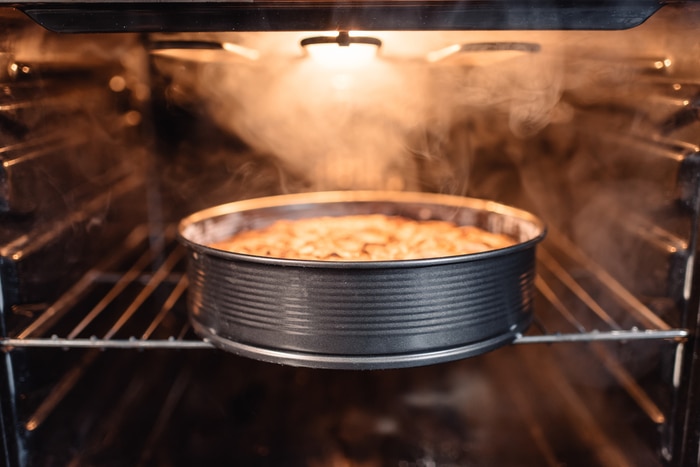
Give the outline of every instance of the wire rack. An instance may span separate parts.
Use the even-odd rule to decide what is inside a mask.
[[[50,393],[34,410],[24,424],[26,430],[33,431],[43,423],[95,362],[103,349],[214,349],[213,344],[194,335],[187,319],[185,296],[188,284],[185,269],[185,250],[173,241],[172,229],[161,241],[153,242],[146,227],[138,227],[115,251],[86,273],[51,305],[12,310],[18,315],[29,315],[29,322],[9,337],[0,339],[0,345],[6,351],[18,348],[88,349],[74,367],[63,376]],[[516,337],[514,344],[588,343],[593,354],[654,423],[663,424],[667,418],[662,409],[617,359],[603,341],[623,342],[645,340],[669,341],[676,344],[676,355],[680,355],[689,334],[687,330],[673,328],[576,248],[559,238],[559,245],[570,257],[564,258],[543,247],[538,250],[537,303],[534,321],[527,334]],[[577,270],[584,269],[588,278],[598,282],[603,292],[624,310],[624,322],[635,324],[627,329],[587,291],[562,263],[563,259],[575,261]],[[556,317],[543,316],[545,310]],[[560,323],[553,328],[551,322]]]
[[[55,348],[190,349],[213,349],[213,344],[193,334],[186,317],[184,298],[187,290],[187,279],[184,273],[184,250],[172,241],[172,234],[159,248],[147,247],[147,229],[139,226],[112,254],[86,273],[67,291],[54,302],[44,307],[39,306],[29,312],[18,307],[14,312],[33,315],[30,323],[9,337],[0,339],[0,346],[7,348],[32,347]],[[626,329],[588,292],[546,248],[540,248],[538,254],[538,270],[547,274],[538,274],[535,283],[539,295],[559,316],[562,326],[552,330],[535,312],[534,322],[527,334],[516,337],[514,344],[535,344],[577,342],[649,340],[674,340],[682,343],[688,336],[688,331],[671,327],[607,273],[572,245],[565,243],[564,248],[568,255],[594,279],[606,293],[628,312],[627,320],[636,323]],[[583,314],[579,305],[574,313],[569,307],[572,297],[586,310]],[[121,272],[115,272],[115,266],[122,264]]]

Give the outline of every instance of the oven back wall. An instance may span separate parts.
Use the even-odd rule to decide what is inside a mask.
[[[66,36],[45,32],[4,10],[7,33],[2,43],[8,71],[3,77],[1,236],[3,336],[50,345],[52,335],[97,346],[112,342],[129,349],[29,348],[5,345],[2,409],[6,456],[10,465],[186,465],[209,464],[270,465],[425,465],[429,463],[467,465],[680,465],[685,412],[683,346],[653,333],[690,328],[694,316],[688,266],[696,247],[698,125],[693,108],[697,93],[697,9],[667,8],[636,30],[612,32],[375,32],[383,44],[371,73],[312,65],[298,41],[320,32]],[[208,206],[241,198],[333,188],[409,189],[486,197],[535,211],[551,226],[538,263],[537,321],[529,336],[585,335],[597,330],[612,342],[559,343],[549,346],[519,344],[475,359],[423,368],[365,373],[312,370],[273,366],[213,351],[191,334],[185,314],[182,252],[173,242],[173,225],[182,216]],[[166,43],[234,44],[233,52],[162,47]],[[134,350],[147,342],[180,350]],[[472,44],[452,54],[444,49],[455,44]],[[614,338],[617,331],[631,331],[632,340]]]

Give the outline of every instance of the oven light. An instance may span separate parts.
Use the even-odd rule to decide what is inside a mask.
[[[663,61],[659,60],[654,63],[654,67],[658,70],[660,70],[664,68],[668,68],[672,65],[672,61],[669,59],[664,59]]]
[[[30,66],[25,64],[11,63],[8,67],[9,74],[13,78],[17,78],[21,76],[26,76],[30,74],[32,70],[31,70]]]
[[[540,52],[541,47],[538,43],[518,42],[482,42],[476,43],[453,44],[428,53],[426,57],[427,61],[431,63],[437,63],[452,57],[461,56],[464,61],[474,65],[488,65],[525,54]]]
[[[260,57],[259,51],[243,46],[233,43],[225,42],[221,44],[223,49],[227,51],[248,59],[252,61],[257,61]]]
[[[230,42],[223,42],[204,40],[158,40],[148,44],[150,51],[155,54],[200,61],[220,60],[222,57],[211,55],[218,53],[223,50],[237,56],[254,62],[260,58],[260,52],[254,49]]]
[[[332,67],[355,66],[365,64],[372,61],[376,55],[376,47],[365,46],[340,47],[336,45],[327,44],[311,46],[308,50],[309,55],[315,62]]]
[[[461,48],[461,44],[455,44],[430,52],[427,56],[427,60],[432,63],[434,63],[460,52]]]
[[[142,119],[141,113],[135,110],[131,110],[124,114],[123,118],[126,125],[133,127],[139,125]]]
[[[373,37],[357,36],[352,36],[346,31],[340,31],[337,37],[327,36],[319,36],[306,38],[301,41],[301,45],[309,56],[315,61],[326,66],[335,67],[353,67],[371,62],[376,56],[381,43],[379,39]]]
[[[114,92],[121,92],[125,90],[126,88],[126,81],[124,77],[118,75],[114,75],[109,81],[109,88]]]

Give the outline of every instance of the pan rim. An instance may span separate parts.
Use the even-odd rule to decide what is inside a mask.
[[[240,356],[276,364],[323,369],[346,370],[358,369],[367,370],[388,370],[445,363],[479,355],[511,343],[523,335],[531,324],[531,317],[524,317],[506,332],[486,337],[480,340],[464,342],[460,345],[422,349],[400,353],[370,354],[343,354],[312,352],[306,350],[278,348],[247,343],[220,336],[214,331],[195,319],[191,320],[194,331],[217,348]]]
[[[485,260],[527,249],[543,240],[547,232],[546,226],[542,220],[530,212],[494,201],[484,199],[437,193],[402,191],[349,191],[321,191],[278,195],[246,199],[213,206],[196,212],[182,219],[178,226],[178,239],[195,253],[218,257],[222,259],[288,267],[360,269],[425,267],[448,264]],[[495,213],[518,218],[533,225],[538,233],[531,238],[509,246],[476,253],[448,256],[415,259],[370,261],[323,260],[306,260],[252,255],[222,250],[191,240],[187,235],[188,227],[204,221],[240,212],[269,208],[309,204],[321,205],[346,202],[369,202],[424,203],[459,208],[467,208]]]

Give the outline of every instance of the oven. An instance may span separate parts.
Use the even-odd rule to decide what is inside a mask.
[[[700,428],[697,326],[700,286],[695,274],[700,206],[700,38],[700,6],[693,2],[624,1],[478,2],[392,0],[384,2],[0,2],[0,308],[2,459],[6,466],[150,466],[233,465],[266,466],[690,466],[699,464]],[[274,358],[221,345],[192,326],[192,257],[178,229],[183,218],[213,206],[280,195],[363,192],[369,190],[487,199],[535,215],[547,228],[534,256],[530,320],[496,345],[442,359],[411,359],[365,367]],[[414,279],[405,294],[440,296],[441,285]],[[280,342],[295,332],[280,325]]]

